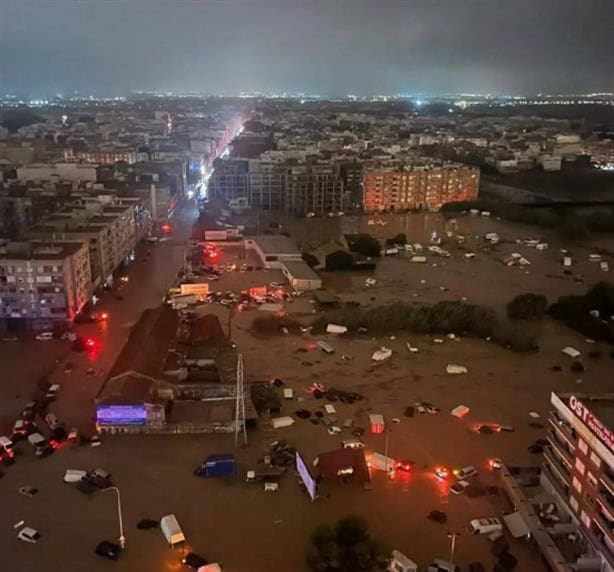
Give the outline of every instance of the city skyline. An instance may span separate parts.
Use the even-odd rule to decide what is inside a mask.
[[[373,3],[361,0],[328,4],[312,0],[282,4],[279,0],[173,3],[163,0],[106,3],[59,1],[49,5],[33,0],[24,2],[4,1],[0,29],[4,40],[0,60],[3,92],[37,95],[81,93],[111,96],[138,91],[227,94],[245,92],[300,92],[330,96],[354,92],[361,96],[408,93],[431,95],[448,93],[519,94],[556,93],[564,94],[612,91],[614,76],[614,50],[608,36],[614,24],[614,14],[606,2],[597,0],[581,4],[570,1],[471,2],[462,6],[454,2],[427,3],[422,1]]]

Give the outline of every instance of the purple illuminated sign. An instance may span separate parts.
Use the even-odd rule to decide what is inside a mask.
[[[147,413],[145,405],[99,405],[97,408],[97,424],[102,425],[145,425],[147,421]]]

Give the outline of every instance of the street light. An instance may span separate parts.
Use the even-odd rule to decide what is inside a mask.
[[[448,536],[451,540],[450,559],[450,563],[452,566],[453,569],[454,567],[454,558],[456,539],[457,536],[460,536],[460,533],[454,532],[450,532],[449,531]]]
[[[120,534],[119,541],[122,551],[125,547],[125,538],[123,528],[123,520],[122,513],[120,492],[118,488],[113,486],[114,487],[108,487],[102,490],[103,492],[108,491],[114,491],[117,495],[117,501],[119,524]]]

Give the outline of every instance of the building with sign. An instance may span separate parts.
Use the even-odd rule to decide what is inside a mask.
[[[601,570],[614,571],[614,394],[596,395],[551,393],[552,410],[548,420],[548,436],[549,446],[545,448],[541,484],[563,504],[573,522],[577,524],[601,557]]]
[[[109,379],[96,399],[96,422],[99,432],[139,432],[147,428],[162,428],[165,423],[165,406],[157,401],[157,380],[149,376],[130,370]]]

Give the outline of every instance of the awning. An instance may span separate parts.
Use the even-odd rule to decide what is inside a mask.
[[[503,519],[509,530],[511,534],[514,538],[519,538],[527,536],[530,534],[530,530],[526,524],[522,516],[519,512],[515,512],[508,515],[504,515]]]

